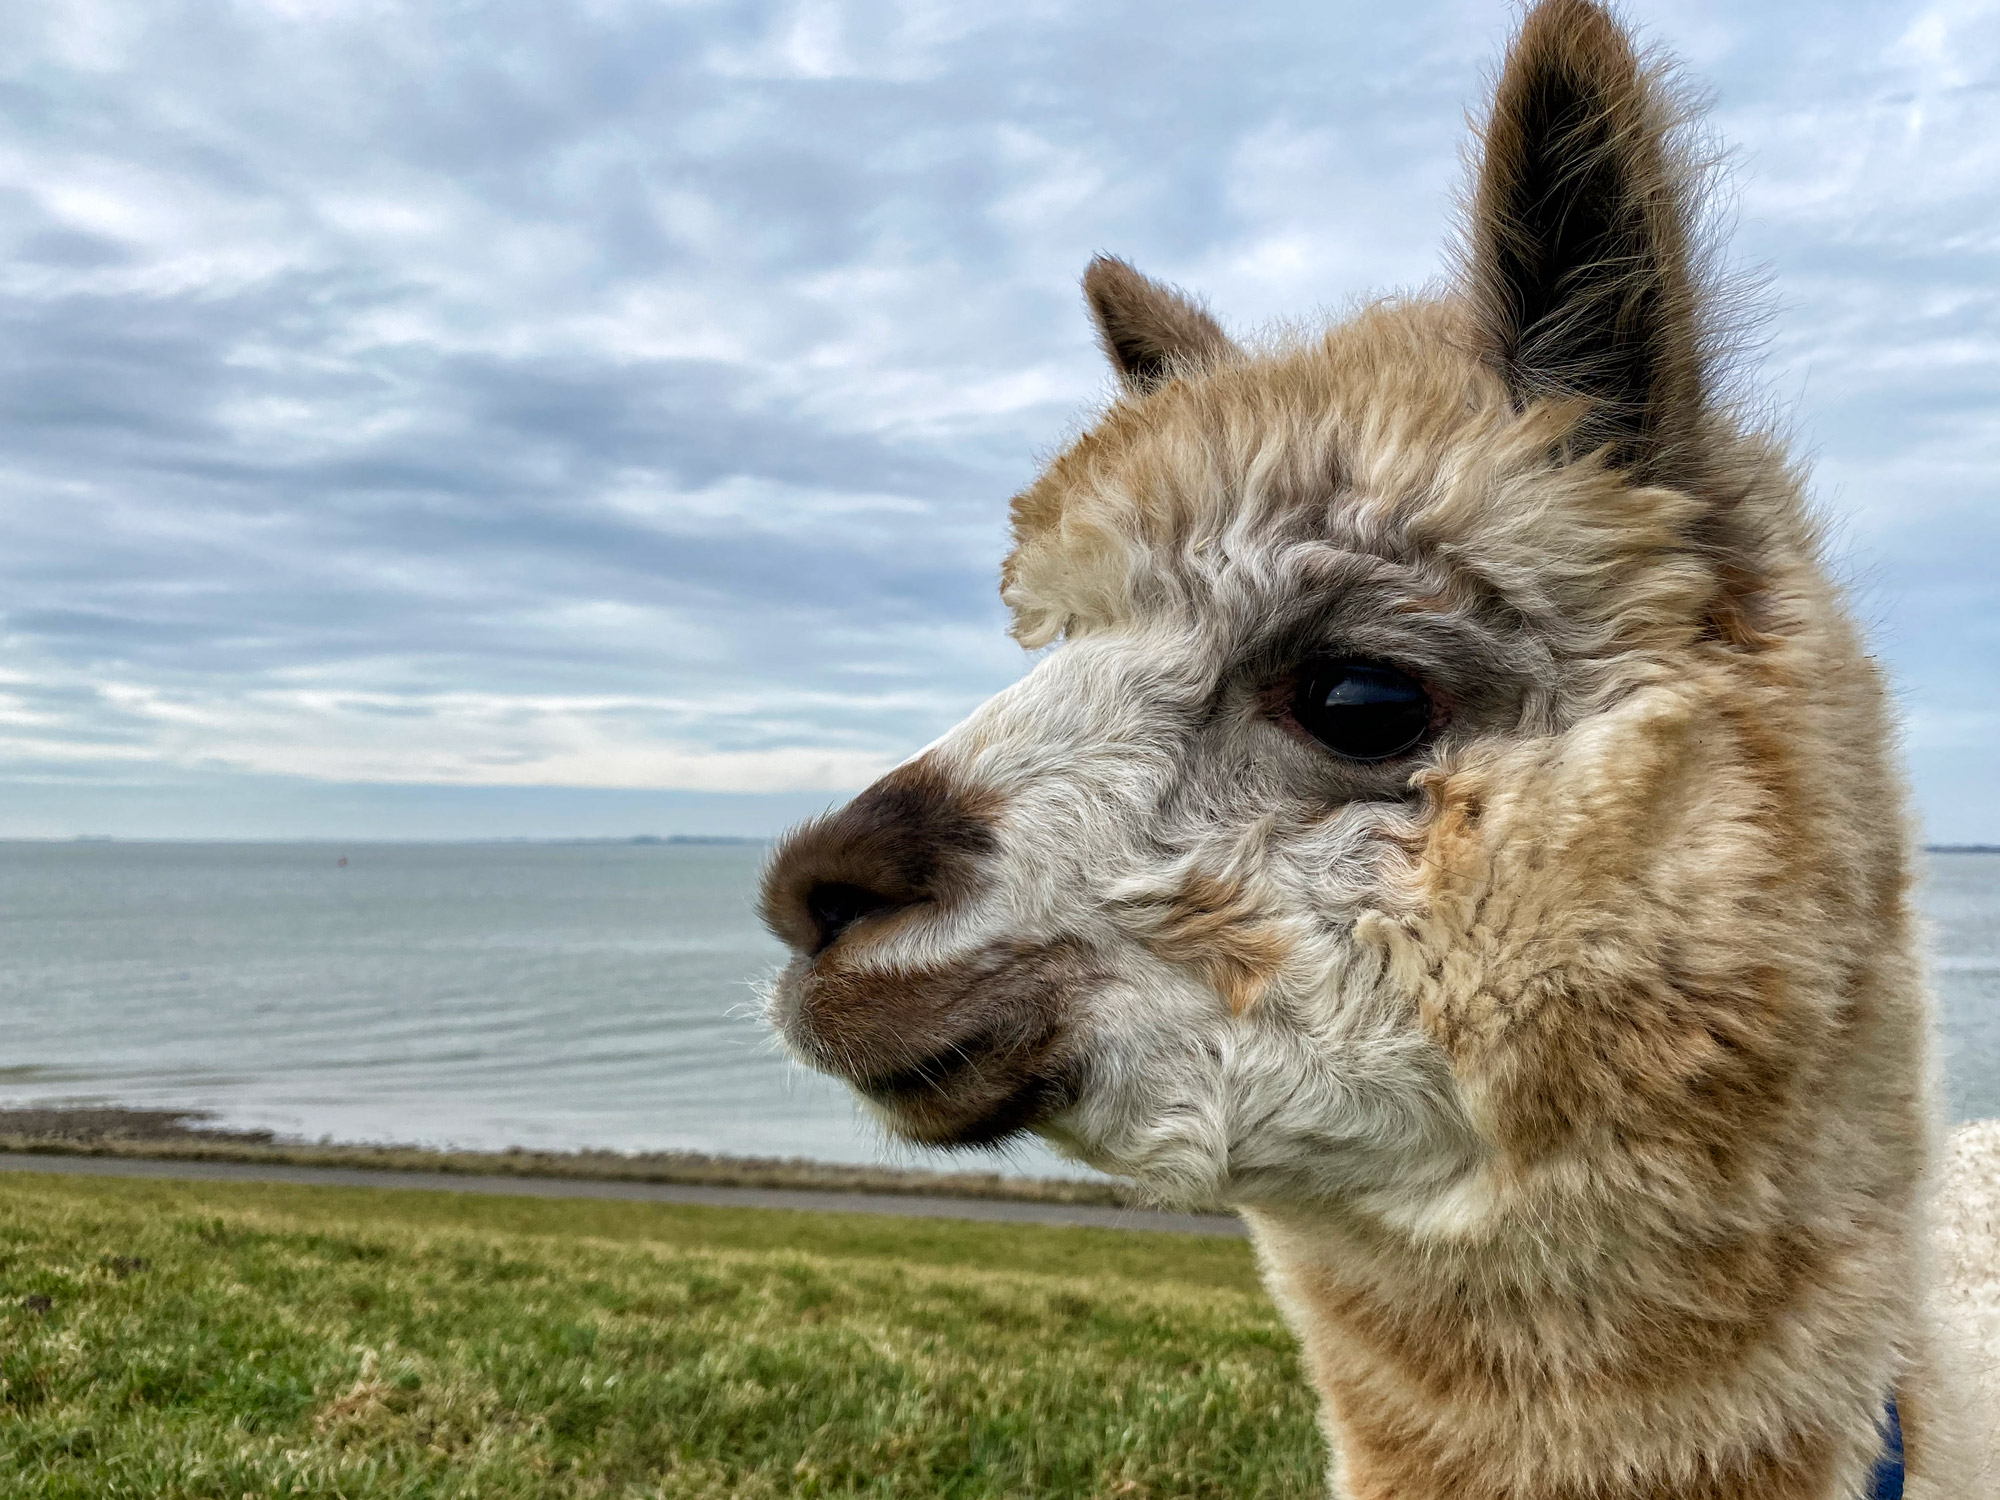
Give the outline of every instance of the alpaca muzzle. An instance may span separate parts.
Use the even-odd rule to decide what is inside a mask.
[[[824,958],[795,960],[774,992],[774,1018],[792,1049],[811,1065],[842,1078],[877,1107],[897,1133],[925,1145],[986,1145],[1045,1121],[1075,1098],[1081,1077],[1064,1022],[1070,996],[1092,973],[1083,950],[1066,942],[1043,946],[999,942],[949,964],[924,969],[872,968]]]
[[[770,1017],[796,1056],[847,1082],[871,1102],[901,1136],[929,1145],[985,1145],[1044,1121],[1074,1098],[1079,1079],[1064,1023],[1069,997],[1092,977],[1093,967],[1083,946],[1069,941],[988,943],[939,959],[935,950],[954,946],[944,931],[986,887],[997,850],[994,797],[959,787],[937,767],[921,759],[892,772],[845,807],[794,832],[776,851],[764,877],[761,908],[765,923],[795,954],[771,993]]]

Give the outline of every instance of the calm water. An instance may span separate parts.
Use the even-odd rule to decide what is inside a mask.
[[[890,1155],[837,1087],[793,1068],[771,1047],[756,1017],[751,982],[781,958],[749,909],[761,848],[750,846],[0,844],[1,1102],[83,1099],[214,1109],[227,1120],[316,1137],[564,1147],[671,1148],[872,1161]],[[2000,1114],[2000,855],[1932,855],[1924,901],[1932,919],[1956,1115]],[[1055,1158],[1024,1147],[1015,1166],[1050,1171]]]
[[[1946,1066],[1954,1119],[2000,1116],[2000,854],[1931,854],[1921,902],[1932,923],[1931,950],[1934,978],[1942,1011]]]

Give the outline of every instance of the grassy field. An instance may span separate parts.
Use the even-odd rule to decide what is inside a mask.
[[[1074,1229],[403,1192],[53,1178],[0,1173],[0,1495],[29,1497],[337,1497],[713,1496],[1307,1496],[1320,1490],[1322,1457],[1290,1342],[1259,1289],[1242,1241]]]

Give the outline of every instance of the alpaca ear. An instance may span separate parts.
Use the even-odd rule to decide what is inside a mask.
[[[1105,351],[1128,391],[1142,394],[1168,382],[1179,370],[1204,368],[1233,354],[1236,349],[1217,322],[1194,300],[1177,290],[1145,277],[1122,259],[1101,255],[1092,260],[1083,278],[1083,289]]]
[[[1543,0],[1528,14],[1499,79],[1472,210],[1468,288],[1484,350],[1523,404],[1544,396],[1581,397],[1587,404],[1576,435],[1586,450],[1608,446],[1612,460],[1650,479],[1684,481],[1694,465],[1706,396],[1706,359],[1693,235],[1699,180],[1679,145],[1677,128],[1687,116],[1660,70],[1645,63],[1611,14],[1592,0]]]

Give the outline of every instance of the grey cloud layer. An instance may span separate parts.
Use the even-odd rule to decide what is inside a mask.
[[[1083,260],[1107,247],[1200,288],[1245,325],[1439,275],[1463,120],[1508,19],[1491,4],[1209,6],[1001,4],[158,5],[70,3],[10,7],[0,32],[0,486],[0,749],[23,786],[155,774],[729,789],[847,786],[923,742],[1020,669],[992,598],[1005,498],[1103,388],[1072,288]],[[1908,697],[1934,828],[1955,809],[2000,831],[2000,798],[1979,788],[1977,746],[2000,726],[1990,486],[2000,335],[1993,302],[2000,30],[1973,4],[1738,8],[1681,0],[1647,17],[1719,85],[1718,124],[1740,147],[1740,239],[1779,279],[1768,377],[1820,458]]]

